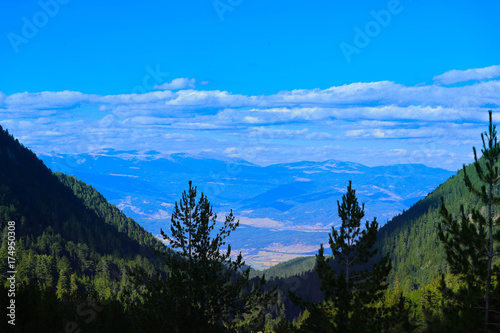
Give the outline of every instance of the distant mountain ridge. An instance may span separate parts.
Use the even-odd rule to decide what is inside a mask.
[[[169,217],[174,204],[190,180],[207,195],[220,217],[232,209],[241,222],[241,226],[230,240],[233,248],[242,251],[248,263],[257,268],[264,268],[295,257],[315,253],[320,242],[325,242],[329,228],[339,222],[336,212],[336,201],[340,199],[348,181],[352,180],[360,199],[367,206],[367,218],[377,217],[381,224],[408,208],[452,175],[451,171],[419,165],[404,164],[391,166],[370,167],[355,163],[332,160],[320,162],[305,161],[264,166],[259,166],[246,161],[217,157],[209,153],[200,155],[174,154],[164,157],[154,151],[136,158],[133,152],[124,152],[109,150],[100,155],[63,155],[41,156],[45,163],[54,170],[71,174],[95,187],[110,201],[154,234],[159,234],[160,228],[168,229]]]
[[[444,247],[438,236],[437,230],[442,218],[439,212],[441,198],[443,198],[449,211],[453,214],[459,215],[460,205],[464,204],[466,214],[473,208],[480,210],[484,208],[479,200],[468,191],[463,180],[463,170],[461,170],[440,185],[423,199],[418,201],[402,213],[395,216],[386,224],[380,228],[376,245],[379,251],[377,260],[382,254],[388,254],[392,261],[393,267],[388,280],[394,287],[396,283],[406,291],[415,290],[430,283],[441,274],[449,273]],[[252,273],[256,275],[264,274],[269,278],[274,278],[285,281],[291,277],[297,289],[302,287],[303,281],[309,281],[314,278],[315,274],[311,274],[316,262],[315,256],[311,256],[284,262],[265,270]],[[480,183],[472,164],[466,167],[467,173],[476,187]],[[500,191],[498,187],[494,191]]]
[[[18,230],[17,235],[21,237],[29,235],[35,237],[42,235],[47,227],[58,231],[64,239],[77,242],[88,237],[92,239],[86,242],[95,246],[92,250],[102,255],[118,252],[121,256],[128,253],[141,254],[154,257],[153,249],[162,247],[161,243],[134,221],[128,218],[115,207],[109,204],[103,196],[90,186],[78,180],[74,177],[58,173],[54,174],[35,154],[25,147],[0,126],[0,213],[4,220],[11,219],[17,221]],[[103,238],[109,237],[105,243],[98,240]],[[107,214],[114,215],[111,220]]]

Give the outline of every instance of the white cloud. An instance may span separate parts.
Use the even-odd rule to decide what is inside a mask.
[[[224,151],[224,153],[229,154],[234,153],[238,150],[237,149],[236,147],[228,147],[230,148],[226,148]]]
[[[305,139],[310,140],[320,140],[318,141],[325,140],[331,140],[335,138],[335,136],[329,133],[325,132],[312,132],[314,133],[310,133],[305,136]]]
[[[165,133],[163,137],[169,140],[182,141],[193,141],[197,139],[197,136],[192,134],[178,133]]]
[[[475,138],[479,132],[478,131],[477,125],[467,124],[459,124],[443,122],[437,122],[430,124],[426,123],[410,125],[406,124],[397,124],[390,128],[374,128],[371,126],[362,126],[365,128],[349,129],[342,133],[346,139],[374,139],[397,140],[411,140],[411,142],[420,143],[433,141],[434,142],[447,142],[451,144],[451,140],[455,140],[463,144],[470,138]]]
[[[6,97],[4,101],[6,105],[24,106],[34,108],[57,108],[73,106],[76,104],[93,99],[95,95],[87,95],[80,92],[68,91],[56,92],[52,92],[31,93],[26,92],[13,94]]]
[[[137,116],[130,119],[129,119],[131,123],[139,125],[144,125],[148,126],[155,125],[169,124],[173,121],[172,120],[167,118],[151,117],[147,116]]]
[[[500,65],[496,65],[483,68],[478,68],[463,70],[452,70],[436,76],[432,79],[439,84],[449,85],[462,82],[473,81],[485,80],[492,79],[500,77]]]
[[[188,112],[202,113],[206,110],[218,109],[217,120],[221,122],[225,118],[245,123],[244,117],[258,118],[259,123],[272,123],[285,121],[311,121],[332,118],[389,121],[396,119],[445,119],[449,120],[464,119],[478,120],[483,118],[477,116],[477,108],[487,104],[500,105],[500,81],[483,82],[464,87],[420,86],[405,86],[386,81],[374,83],[358,83],[326,89],[298,90],[283,92],[273,95],[250,96],[230,93],[226,91],[210,91],[182,90],[174,92],[168,90],[151,92],[144,94],[130,94],[99,96],[66,91],[62,92],[20,93],[4,97],[4,109],[0,109],[0,113],[9,112],[21,114],[41,112],[48,115],[83,106],[91,106],[102,112],[110,111],[120,117],[164,115],[184,115]]]
[[[408,153],[407,149],[391,149],[390,152],[391,153],[395,156],[407,156]]]
[[[417,145],[424,147],[418,151],[443,149],[443,155],[434,154],[434,166],[460,164],[466,159],[472,145],[478,146],[479,136],[487,122],[487,109],[499,110],[500,101],[500,80],[491,80],[484,82],[474,82],[464,87],[451,87],[436,85],[408,86],[387,81],[350,84],[326,89],[298,89],[270,95],[245,95],[217,90],[160,90],[143,94],[93,95],[71,91],[32,93],[0,94],[0,124],[36,151],[48,152],[52,151],[82,153],[107,148],[130,150],[156,150],[164,154],[175,152],[190,152],[211,150],[219,154],[243,158],[258,164],[266,164],[307,159],[324,160],[334,157],[343,160],[350,160],[371,165],[399,161],[406,151],[410,155]],[[185,87],[196,84],[194,79],[181,79],[167,83]],[[500,113],[494,112],[494,121],[500,122]]]
[[[288,139],[299,139],[303,138],[306,133],[308,132],[308,128],[298,130],[286,129],[279,129],[262,127],[253,128],[249,135],[251,137],[255,137],[259,140]]]
[[[246,116],[245,118],[244,116],[244,121],[248,123],[252,123],[253,124],[258,123],[260,122],[259,118],[250,116]]]
[[[155,86],[154,89],[165,90],[179,90],[188,88],[193,89],[195,88],[196,84],[196,79],[182,78],[175,78],[177,79],[173,79],[171,82],[163,83],[165,84]]]

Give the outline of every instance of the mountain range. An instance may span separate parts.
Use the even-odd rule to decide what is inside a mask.
[[[139,295],[141,287],[135,284],[130,272],[138,266],[150,275],[159,272],[164,275],[169,271],[163,260],[154,253],[165,250],[163,244],[143,227],[107,201],[100,191],[76,178],[58,172],[54,173],[35,155],[6,132],[0,129],[0,228],[6,236],[8,221],[15,221],[16,235],[16,269],[20,284],[16,299],[19,309],[20,331],[63,331],[69,317],[83,331],[141,330],[147,322],[132,310],[124,315],[124,304]],[[392,290],[403,291],[418,307],[419,321],[423,323],[427,315],[422,306],[434,306],[427,296],[427,291],[436,289],[436,278],[441,274],[450,275],[443,245],[436,234],[440,219],[439,208],[442,197],[451,213],[457,214],[463,202],[466,214],[473,208],[484,210],[481,204],[466,188],[463,181],[463,171],[459,171],[406,210],[395,216],[379,230],[375,247],[379,250],[374,260],[386,254],[390,257],[393,267],[387,279]],[[319,277],[313,272],[315,256],[306,256],[280,263],[263,271],[253,271],[253,276],[265,274],[268,279],[267,288],[277,287],[279,301],[271,311],[271,316],[285,316],[290,320],[296,319],[302,311],[287,296],[289,290],[309,301],[317,302],[322,300]],[[280,233],[320,234],[320,231],[303,231],[258,227],[244,224],[239,229],[239,240],[270,242]],[[359,176],[374,169],[352,164],[329,161],[320,163],[310,162],[272,166],[283,172],[287,169],[313,171],[311,164],[324,168],[347,165],[343,170]],[[91,294],[98,299],[114,299],[90,322],[81,318],[80,297],[88,298]],[[90,171],[100,163],[109,167],[106,159],[114,159],[123,169],[141,170],[139,160],[133,168],[128,165],[132,159],[127,159],[122,156],[81,156],[70,165],[76,166],[91,162]],[[243,161],[238,162],[213,159],[206,164],[213,163],[232,171],[242,165],[259,172],[268,167],[259,167]],[[6,280],[8,250],[6,237],[2,237],[0,248],[0,277]],[[95,179],[139,179],[138,174],[96,174]],[[204,157],[188,157],[171,156],[167,160],[186,159],[202,170]],[[7,304],[7,288],[0,285],[0,303]],[[467,166],[474,187],[479,184],[479,178],[473,174],[473,166]],[[419,167],[425,177],[427,168],[420,166],[398,166],[403,180],[402,168]],[[300,203],[302,192],[298,191],[288,197]],[[267,248],[283,254],[283,248],[276,244]],[[417,183],[419,174],[409,174],[405,176]],[[241,199],[233,201],[242,207],[250,201]],[[393,188],[406,189],[407,185],[403,182]],[[305,240],[296,235],[297,244],[304,244]],[[329,171],[334,174],[345,175],[350,173]],[[378,167],[394,171],[396,167]],[[227,201],[218,206],[223,211]],[[0,326],[2,332],[7,324],[3,322]],[[106,185],[113,190],[113,181]],[[259,202],[254,194],[250,199]],[[262,193],[272,193],[272,188]],[[143,185],[150,182],[141,180]],[[149,162],[162,162],[155,159]],[[371,197],[361,194],[366,199]]]
[[[441,274],[451,274],[446,258],[445,248],[438,236],[438,226],[442,219],[440,212],[441,198],[445,203],[447,208],[454,216],[458,216],[462,204],[467,215],[472,209],[476,209],[485,214],[486,210],[481,201],[466,188],[464,180],[464,170],[459,170],[456,174],[438,186],[424,198],[413,204],[410,208],[395,216],[379,229],[375,247],[378,251],[375,261],[380,260],[381,256],[386,254],[390,257],[393,267],[388,278],[390,285],[400,288],[409,294],[433,283],[437,283],[435,279]],[[267,277],[285,280],[284,284],[297,290],[301,289],[304,297],[314,294],[318,297],[315,301],[320,298],[319,289],[303,291],[312,280],[317,282],[317,276],[313,271],[316,261],[315,256],[307,256],[281,263],[262,271],[254,272],[255,275],[263,275]],[[472,164],[465,168],[474,186],[479,187],[481,183]],[[484,166],[484,162],[481,158],[480,163]],[[498,186],[494,191],[499,191]]]
[[[352,180],[360,202],[365,203],[367,219],[377,218],[381,225],[394,216],[406,210],[451,176],[453,172],[418,164],[406,164],[370,167],[355,163],[332,160],[317,162],[310,161],[262,166],[256,165],[244,160],[236,160],[208,154],[195,155],[175,154],[164,156],[154,151],[139,154],[133,151],[107,150],[99,154],[87,154],[71,155],[58,154],[41,156],[45,164],[54,171],[58,171],[73,175],[94,187],[112,203],[150,232],[158,236],[161,229],[168,232],[171,212],[190,180],[209,198],[219,216],[219,220],[232,209],[241,224],[230,240],[234,250],[241,251],[247,262],[255,268],[262,269],[293,258],[316,253],[320,243],[326,243],[331,226],[338,226],[337,204],[345,190],[348,181]]]

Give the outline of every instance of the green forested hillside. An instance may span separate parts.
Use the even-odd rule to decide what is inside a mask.
[[[89,245],[91,250],[103,255],[116,253],[122,256],[141,254],[145,254],[143,246],[150,247],[158,247],[161,243],[131,219],[126,218],[119,210],[108,203],[97,191],[72,177],[65,176],[61,174],[55,175],[32,153],[0,127],[0,208],[1,226],[3,230],[8,220],[16,221],[17,236],[21,238],[26,236],[35,237],[41,236],[47,228],[51,227],[67,241],[79,242],[83,241]]]
[[[0,127],[0,277],[7,287],[7,257],[11,256],[7,244],[7,221],[15,221],[15,260],[17,291],[16,300],[19,305],[17,331],[63,331],[68,318],[78,315],[75,305],[67,306],[93,295],[93,300],[118,299],[134,291],[127,271],[133,267],[140,267],[151,274],[156,270],[165,271],[164,263],[155,255],[154,250],[165,250],[163,244],[108,202],[94,189],[73,177],[60,174],[55,175],[31,152]],[[7,293],[2,290],[0,300],[5,304]],[[0,327],[5,328],[6,322],[2,320]]]
[[[120,233],[127,235],[130,239],[139,243],[140,247],[133,250],[137,255],[137,253],[150,256],[152,252],[144,250],[147,248],[153,248],[159,250],[164,249],[163,244],[156,238],[131,218],[128,217],[115,206],[108,203],[104,197],[91,186],[86,184],[75,177],[66,175],[58,172],[55,174],[60,181],[62,183],[72,190],[75,196],[81,200],[85,207],[91,210],[99,219],[112,226]]]
[[[482,208],[479,200],[468,191],[463,180],[463,170],[460,170],[457,174],[438,187],[424,199],[418,202],[407,211],[395,217],[380,229],[378,244],[381,253],[388,253],[392,260],[394,268],[390,275],[390,280],[393,284],[396,280],[407,290],[414,289],[427,284],[442,273],[448,273],[448,268],[444,248],[438,237],[438,225],[442,218],[439,212],[439,208],[442,197],[451,212],[458,214],[462,203],[467,213],[472,208]],[[467,172],[475,184],[480,183],[471,165],[467,167]]]
[[[458,214],[461,203],[467,212],[472,208],[480,208],[480,202],[466,188],[463,179],[463,173],[461,169],[456,175],[447,180],[426,197],[415,204],[411,208],[396,216],[379,230],[376,246],[379,250],[377,261],[383,254],[388,253],[392,261],[393,269],[389,276],[389,281],[394,287],[396,282],[407,291],[413,290],[428,284],[442,273],[448,273],[444,248],[438,237],[437,230],[441,217],[439,213],[439,207],[442,196],[449,210]],[[283,278],[304,273],[312,270],[315,264],[315,257],[293,259],[257,273],[272,277]],[[466,168],[473,182],[478,185],[479,181],[471,165]]]

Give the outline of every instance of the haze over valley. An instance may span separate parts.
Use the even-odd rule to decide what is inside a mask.
[[[326,243],[332,226],[338,227],[340,220],[337,214],[337,202],[341,197],[349,180],[356,186],[360,201],[366,205],[367,220],[376,217],[381,225],[427,195],[454,173],[447,170],[419,165],[404,164],[391,166],[369,167],[360,164],[330,160],[323,162],[301,162],[271,165],[264,167],[242,160],[222,158],[208,154],[197,155],[175,154],[160,159],[155,151],[142,158],[135,158],[130,152],[108,151],[101,154],[64,155],[42,156],[45,163],[53,170],[71,174],[93,186],[109,200],[152,233],[160,237],[160,229],[170,231],[170,215],[190,179],[210,199],[221,222],[231,209],[242,225],[229,239],[234,251],[242,252],[247,263],[258,270],[299,256],[316,254],[320,243]]]

